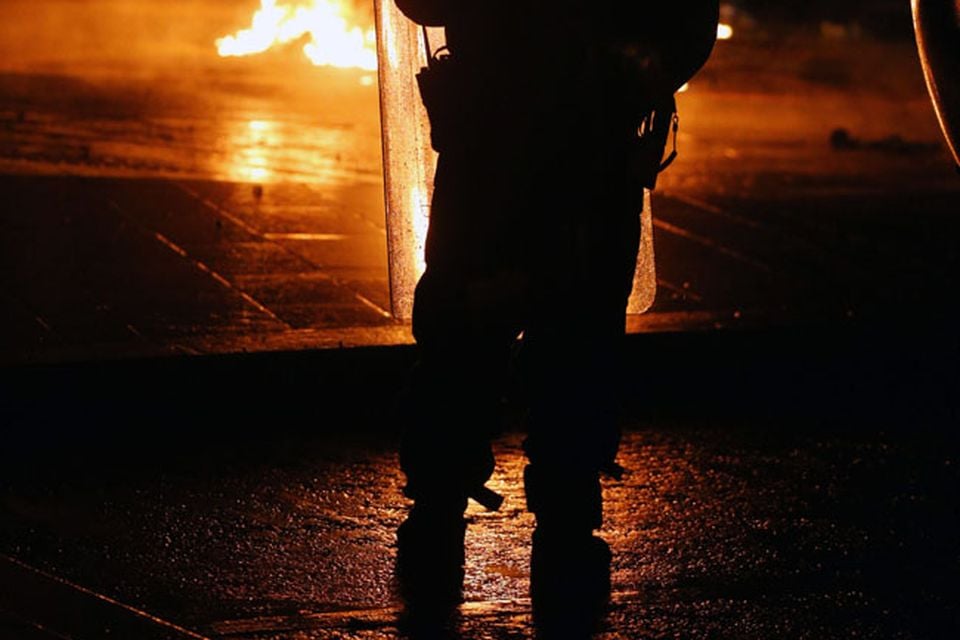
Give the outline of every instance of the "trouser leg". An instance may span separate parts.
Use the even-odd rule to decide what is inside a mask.
[[[404,494],[421,505],[447,503],[466,504],[466,496],[484,484],[492,473],[495,464],[489,442],[495,434],[499,421],[496,398],[487,397],[477,387],[490,385],[484,381],[479,381],[458,362],[454,370],[448,362],[447,354],[434,356],[423,354],[413,373],[405,408],[406,418],[400,448],[400,464],[407,479]],[[461,351],[457,357],[469,357]]]
[[[533,329],[525,336],[524,357],[533,361],[526,369],[530,375],[530,415],[524,448],[530,463],[525,472],[525,486],[529,510],[536,514],[539,525],[562,525],[587,531],[599,528],[603,519],[599,476],[601,471],[612,467],[616,457],[620,436],[617,414],[620,383],[617,362],[619,340],[612,336],[605,340],[576,345],[569,335],[553,335],[554,329],[547,328],[545,336]]]
[[[546,637],[588,637],[607,600],[610,590],[611,551],[605,542],[592,533],[602,525],[602,502],[600,471],[614,462],[619,442],[617,415],[617,333],[601,332],[599,327],[563,327],[561,323],[550,323],[543,327],[532,327],[525,339],[526,356],[531,358],[531,413],[524,447],[530,462],[523,472],[528,509],[535,514],[537,524],[532,543],[530,571],[534,618]]]
[[[495,467],[490,442],[500,428],[500,391],[514,335],[493,315],[476,314],[464,302],[466,280],[460,271],[430,268],[417,285],[414,315],[414,330],[420,358],[410,378],[409,387],[401,402],[404,427],[400,449],[400,466],[407,479],[404,493],[415,502],[412,511],[398,530],[397,572],[402,595],[409,606],[444,606],[457,602],[463,577],[465,522],[463,518],[468,496],[476,497]]]
[[[420,357],[411,379],[404,403],[405,422],[400,451],[401,467],[407,478],[405,494],[418,504],[449,503],[465,506],[466,498],[485,484],[495,467],[490,442],[501,428],[500,403],[504,376],[516,330],[499,318],[477,316],[464,304],[460,279],[429,270],[417,286],[414,326]]]
[[[537,523],[532,546],[530,570],[534,620],[545,637],[591,637],[609,599],[611,553],[608,545],[592,533],[602,525],[603,516],[600,472],[613,469],[620,439],[618,416],[623,370],[620,359],[625,328],[625,309],[632,282],[639,232],[639,211],[625,203],[619,229],[615,219],[570,224],[569,232],[561,227],[555,244],[567,255],[577,258],[564,273],[538,272],[534,311],[524,336],[523,356],[529,391],[530,416],[524,448],[529,460],[524,476],[528,509],[534,513]],[[586,208],[578,213],[590,215]]]
[[[620,437],[618,418],[623,380],[622,346],[625,330],[625,308],[631,290],[639,237],[639,211],[631,201],[608,202],[610,217],[601,223],[588,218],[585,210],[566,228],[558,226],[552,245],[565,255],[576,257],[564,271],[549,270],[537,272],[533,313],[524,336],[523,357],[529,392],[530,416],[524,448],[530,463],[524,476],[528,507],[537,517],[538,525],[556,525],[588,532],[601,526],[602,508],[599,475],[603,471],[614,468]],[[557,264],[559,259],[542,263]]]

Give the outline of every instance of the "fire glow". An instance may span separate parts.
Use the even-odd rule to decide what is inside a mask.
[[[278,4],[277,0],[261,0],[261,7],[253,15],[250,27],[219,39],[215,42],[221,57],[249,56],[265,52],[274,47],[290,43],[308,37],[309,41],[304,44],[303,52],[314,65],[342,68],[356,68],[368,71],[377,70],[376,36],[374,27],[364,28],[350,23],[348,8],[339,0],[313,0],[292,4]]]

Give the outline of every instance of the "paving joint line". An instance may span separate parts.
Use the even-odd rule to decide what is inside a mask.
[[[768,274],[773,274],[777,273],[774,269],[762,262],[723,245],[707,237],[688,230],[682,227],[666,222],[656,217],[653,222],[653,226],[667,232],[713,250]]]
[[[694,302],[703,302],[704,300],[702,296],[690,288],[686,288],[672,283],[662,278],[657,278],[657,285],[662,287],[674,293],[678,293],[688,297]]]
[[[219,284],[225,288],[237,294],[248,304],[281,324],[287,329],[292,329],[292,326],[283,320],[274,312],[254,298],[248,293],[237,287],[225,277],[198,259],[191,257],[187,251],[159,232],[152,232],[156,239],[164,245],[191,263],[194,267],[208,275]]]
[[[766,223],[749,220],[703,200],[688,195],[665,192],[663,196],[702,210],[706,212],[716,214],[736,222],[772,233],[784,238],[810,253],[807,257],[820,266],[831,266],[822,256],[821,252],[823,247],[795,233],[790,233],[779,227]],[[899,256],[902,252],[888,243],[880,244],[874,242],[866,236],[859,234],[849,234],[849,237],[862,245],[871,247],[883,257]],[[789,213],[781,214],[782,218],[792,223],[803,225],[821,235],[830,236],[838,233],[838,228],[816,223]],[[872,275],[872,270],[863,267],[857,260],[848,260],[846,266],[862,275]],[[926,264],[917,259],[914,264]],[[871,188],[867,191],[877,191]]]
[[[0,559],[31,573],[93,598],[111,606],[118,608],[157,625],[176,632],[195,640],[210,640],[209,638],[186,628],[110,597],[56,575],[32,566],[5,554],[0,554]]]
[[[772,224],[750,219],[741,215],[730,212],[725,209],[695,197],[680,193],[664,192],[663,197],[672,199],[707,213],[710,213],[753,229],[770,233],[787,239],[794,244],[807,250],[815,250],[819,247],[815,244],[794,233],[789,232]]]
[[[216,282],[230,291],[238,295],[249,305],[281,324],[285,328],[289,330],[293,327],[281,319],[275,313],[244,291],[236,287],[226,278],[200,260],[193,257],[184,249],[158,231],[154,231],[146,227],[137,221],[131,219],[115,201],[107,199],[108,206],[142,232],[149,235],[182,258],[192,264],[195,268],[211,277]]]
[[[185,193],[196,200],[216,214],[239,226],[252,235],[279,248],[286,253],[299,259],[316,269],[323,276],[336,286],[347,290],[358,302],[372,310],[382,317],[387,318],[393,318],[392,314],[365,296],[343,282],[334,275],[324,272],[325,267],[307,258],[274,239],[270,235],[259,230],[244,221],[234,214],[208,199],[181,182],[173,183]]]

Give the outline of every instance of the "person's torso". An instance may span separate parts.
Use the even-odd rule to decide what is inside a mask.
[[[612,8],[621,3],[562,0],[555,2],[520,0],[516,2],[466,3],[451,15],[446,28],[448,46],[458,66],[466,102],[471,110],[472,128],[480,135],[498,137],[497,132],[503,132],[506,137],[529,136],[543,143],[549,140],[578,144],[609,132],[630,130],[627,121],[638,109],[637,104],[627,104],[631,80],[618,69],[614,42],[624,21],[637,21],[636,11],[619,17]]]

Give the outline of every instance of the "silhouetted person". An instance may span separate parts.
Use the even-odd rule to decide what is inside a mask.
[[[518,359],[529,404],[524,481],[528,507],[537,518],[531,573],[535,612],[589,600],[609,590],[610,549],[592,533],[602,525],[600,473],[614,470],[620,435],[616,420],[621,373],[620,350],[639,241],[644,179],[637,173],[636,131],[643,115],[665,101],[705,62],[716,38],[717,0],[666,2],[579,0],[396,0],[401,11],[420,24],[445,27],[449,52],[441,88],[446,117],[432,119],[434,143],[440,153],[426,247],[427,268],[416,289],[413,324],[420,355],[405,405],[407,426],[401,446],[401,466],[408,480],[404,493],[415,501],[412,511],[398,532],[398,571],[408,599],[430,595],[434,601],[457,602],[463,575],[464,512],[468,497],[477,495],[495,467],[489,441],[499,430],[502,386],[516,338],[524,334]]]

